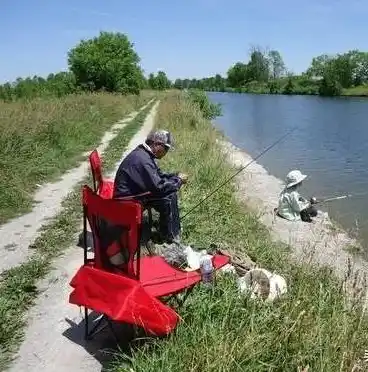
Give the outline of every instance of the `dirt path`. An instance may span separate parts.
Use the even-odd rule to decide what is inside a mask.
[[[54,183],[48,183],[42,186],[36,193],[34,199],[35,205],[32,211],[19,217],[14,219],[0,227],[0,272],[7,269],[14,267],[26,261],[32,252],[29,247],[35,240],[38,235],[39,229],[50,219],[57,215],[61,208],[62,201],[69,193],[76,184],[87,174],[89,167],[88,158],[77,167],[65,173],[60,180]],[[133,112],[124,119],[113,125],[109,131],[105,133],[97,149],[102,155],[110,142],[124,126],[136,116],[138,112]],[[90,150],[83,155],[89,155]]]
[[[236,177],[238,188],[237,195],[239,199],[247,204],[258,215],[260,220],[270,231],[272,237],[276,240],[280,240],[292,247],[292,257],[298,261],[306,261],[329,266],[343,279],[348,267],[347,261],[350,261],[352,273],[359,270],[359,276],[362,281],[364,274],[368,272],[368,263],[356,255],[349,254],[347,250],[350,245],[359,245],[343,231],[334,231],[331,221],[326,214],[321,213],[316,219],[316,223],[312,224],[301,222],[291,222],[275,216],[273,210],[278,205],[278,196],[284,186],[283,182],[270,174],[260,164],[253,163]],[[230,164],[237,167],[243,166],[252,161],[251,157],[228,142],[221,142],[223,150],[227,153]],[[354,275],[351,275],[349,284],[353,285]]]
[[[109,355],[100,349],[113,346],[111,336],[106,332],[101,333],[93,340],[86,344],[83,338],[83,314],[79,308],[68,303],[68,299],[71,289],[69,283],[72,277],[83,262],[83,252],[81,248],[73,246],[54,264],[55,268],[40,285],[41,293],[36,301],[35,305],[28,314],[29,321],[24,342],[21,346],[17,357],[9,371],[17,372],[21,371],[34,372],[71,372],[86,371],[90,372],[101,371],[104,361]],[[154,120],[159,102],[157,102],[152,109],[141,128],[131,140],[122,158],[135,147],[144,140],[154,125]]]

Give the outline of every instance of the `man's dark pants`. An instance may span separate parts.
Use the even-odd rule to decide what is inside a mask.
[[[160,214],[159,229],[161,235],[164,241],[171,242],[179,236],[181,228],[180,221],[179,212],[177,192],[174,192],[170,194],[162,197],[148,198],[144,201],[144,205],[150,207],[154,209]]]

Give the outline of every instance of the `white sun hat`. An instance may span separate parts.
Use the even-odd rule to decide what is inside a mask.
[[[293,170],[289,172],[286,177],[286,188],[288,188],[298,184],[304,180],[308,176],[301,173],[300,170]]]

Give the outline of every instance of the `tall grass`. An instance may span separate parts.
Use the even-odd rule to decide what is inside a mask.
[[[37,99],[26,102],[0,103],[0,223],[4,223],[8,219],[28,210],[32,205],[33,195],[36,185],[53,179],[75,165],[81,158],[82,153],[98,143],[103,134],[116,120],[121,119],[128,113],[143,105],[152,95],[143,92],[141,96],[126,96],[107,94],[73,95],[57,99]]]
[[[361,360],[368,345],[368,324],[360,306],[356,305],[348,310],[342,285],[328,269],[293,263],[289,258],[287,247],[272,242],[268,233],[253,214],[249,213],[234,197],[234,186],[230,183],[183,220],[184,241],[207,248],[212,241],[225,243],[240,254],[247,253],[256,258],[259,265],[284,276],[288,284],[288,294],[282,299],[270,304],[255,301],[239,295],[234,278],[225,276],[217,278],[217,284],[212,291],[206,291],[198,285],[180,311],[183,320],[172,334],[164,340],[153,340],[134,350],[131,356],[121,355],[113,364],[114,371],[155,372],[187,371],[226,372],[277,372],[316,371],[320,372],[359,371],[368,371],[368,365]],[[190,180],[181,192],[181,214],[183,215],[211,190],[232,173],[216,141],[217,135],[208,121],[204,120],[197,106],[179,95],[171,95],[160,104],[157,123],[173,132],[176,145],[176,152],[169,153],[162,164],[162,168],[182,171],[189,174]]]

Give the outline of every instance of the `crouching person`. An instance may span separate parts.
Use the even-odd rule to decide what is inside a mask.
[[[149,134],[145,142],[135,148],[121,163],[116,174],[114,185],[114,198],[124,197],[150,192],[150,195],[141,199],[145,206],[153,207],[160,214],[159,230],[162,241],[168,243],[180,240],[180,234],[181,230],[179,213],[177,192],[180,188],[187,180],[187,176],[180,173],[166,173],[162,172],[156,163],[156,159],[160,159],[164,157],[172,146],[172,137],[169,131],[159,130]]]
[[[301,220],[305,222],[312,222],[312,217],[317,217],[317,209],[312,205],[316,203],[316,200],[313,196],[309,201],[301,196],[299,193],[299,189],[301,186],[303,181],[307,176],[302,174],[299,170],[294,170],[289,172],[286,178],[286,186],[280,194],[279,199],[279,203],[277,211],[278,215],[288,220],[293,221]]]

